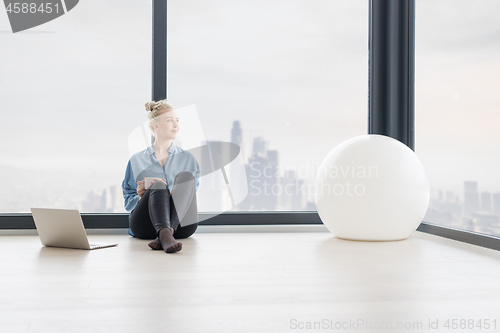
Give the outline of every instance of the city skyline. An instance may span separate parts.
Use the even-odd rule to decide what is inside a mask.
[[[247,175],[249,193],[243,202],[231,209],[231,205],[226,196],[217,197],[210,193],[204,197],[210,200],[204,202],[203,197],[199,199],[200,207],[220,208],[206,211],[224,211],[228,210],[241,211],[316,210],[314,200],[307,200],[312,194],[307,192],[307,179],[299,177],[294,168],[280,165],[280,152],[275,149],[270,149],[271,143],[262,136],[252,137],[251,152],[245,156],[242,149]],[[424,218],[425,222],[433,223],[485,233],[500,234],[500,191],[490,191],[480,188],[478,180],[463,180],[462,185],[464,190],[460,193],[446,188],[431,186],[431,196],[428,209]],[[78,209],[84,213],[126,213],[121,185],[115,184],[104,188],[96,189],[74,196],[75,188],[71,187],[45,191],[45,196],[39,197],[36,183],[33,179],[28,182],[33,182],[32,191],[25,192],[24,199],[30,203],[16,200],[19,196],[7,197],[3,194],[1,212],[9,212],[28,211],[29,207],[49,207],[71,209]],[[243,147],[244,127],[239,120],[234,120],[228,135],[230,141]],[[290,191],[292,195],[283,192],[280,196],[268,190],[275,186],[281,189],[286,188]],[[20,169],[0,165],[0,172],[11,173]],[[20,184],[14,184],[11,189],[19,191],[24,187]],[[207,140],[208,144],[215,141]],[[280,175],[278,168],[282,171]]]
[[[483,191],[479,190],[479,185],[477,181],[467,180],[463,182],[463,200],[461,200],[459,195],[452,191],[434,188],[434,192],[431,196],[428,210],[424,218],[425,222],[433,223],[488,234],[493,234],[500,235],[500,191],[496,192]]]

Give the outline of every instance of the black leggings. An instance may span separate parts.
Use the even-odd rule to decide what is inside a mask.
[[[135,236],[142,239],[154,239],[158,236],[161,229],[168,227],[174,228],[174,238],[178,239],[190,237],[198,227],[198,217],[195,179],[191,172],[183,171],[176,175],[171,194],[166,184],[162,181],[156,181],[145,192],[130,215],[130,229]]]

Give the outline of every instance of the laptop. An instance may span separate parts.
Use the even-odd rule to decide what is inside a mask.
[[[58,247],[80,249],[91,250],[119,245],[117,243],[101,244],[93,244],[89,242],[80,214],[78,210],[65,209],[31,208],[32,215],[40,238],[43,245],[49,247]]]

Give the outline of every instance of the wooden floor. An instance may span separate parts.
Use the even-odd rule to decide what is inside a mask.
[[[220,233],[200,232],[183,241],[183,250],[174,254],[149,249],[148,242],[125,235],[88,235],[91,242],[118,242],[117,247],[89,251],[81,250],[43,247],[37,235],[0,235],[0,333],[65,332],[170,332],[308,332],[312,331],[365,332],[500,332],[500,252],[458,242],[415,231],[407,240],[392,242],[360,242],[337,239],[327,232],[285,233]],[[489,319],[490,328],[460,329],[460,320],[466,319],[468,325]],[[458,328],[451,329],[452,319],[457,319]],[[429,321],[439,326],[429,330]],[[444,326],[449,318],[450,330]],[[392,330],[383,329],[392,324]]]

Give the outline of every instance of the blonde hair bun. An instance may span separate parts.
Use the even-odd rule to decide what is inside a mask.
[[[152,101],[145,104],[146,112],[147,110],[149,112],[153,110],[156,104],[156,102]]]

